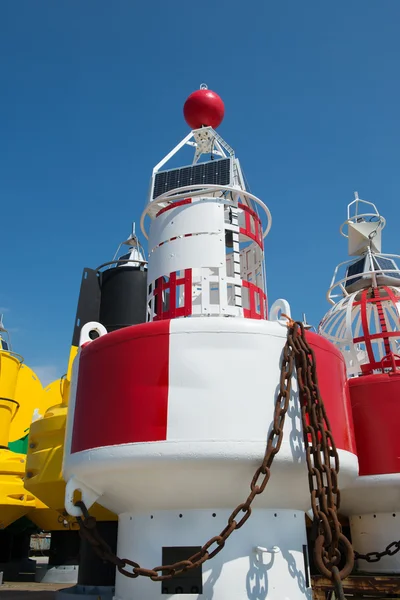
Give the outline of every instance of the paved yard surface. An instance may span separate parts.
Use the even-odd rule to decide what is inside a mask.
[[[55,600],[55,592],[60,589],[64,589],[70,586],[63,584],[30,583],[19,583],[5,582],[0,587],[0,600]]]

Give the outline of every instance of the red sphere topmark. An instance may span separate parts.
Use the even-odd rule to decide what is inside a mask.
[[[206,85],[203,83],[199,90],[192,93],[187,99],[183,109],[184,117],[191,129],[198,129],[204,126],[209,126],[216,128],[220,125],[224,117],[224,104],[221,98],[215,92],[208,90]]]

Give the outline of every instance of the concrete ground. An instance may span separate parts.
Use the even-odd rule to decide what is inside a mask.
[[[57,590],[64,589],[71,586],[64,584],[56,584],[36,583],[32,582],[22,583],[5,582],[0,587],[0,600],[55,600],[55,593]]]

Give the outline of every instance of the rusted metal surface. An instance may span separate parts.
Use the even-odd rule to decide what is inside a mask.
[[[400,576],[364,575],[351,575],[342,581],[343,590],[345,594],[351,594],[354,599],[358,598],[383,599],[396,599],[400,598]],[[322,576],[312,576],[313,596],[314,600],[327,600],[332,589],[332,581]]]

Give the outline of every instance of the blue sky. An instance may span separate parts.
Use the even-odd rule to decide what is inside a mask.
[[[365,199],[375,202],[388,220],[383,239],[384,250],[395,253],[399,250],[398,225],[400,186],[399,151],[400,64],[399,1],[253,0],[134,2],[130,0],[5,0],[0,7],[0,190],[2,234],[0,305],[5,309],[5,322],[12,332],[14,346],[46,381],[65,372],[82,270],[110,260],[119,242],[129,233],[132,220],[138,221],[145,204],[151,169],[188,131],[181,110],[186,97],[203,82],[222,96],[227,112],[219,133],[236,149],[253,193],[265,201],[273,214],[273,227],[265,243],[269,299],[287,298],[297,319],[305,311],[309,321],[317,325],[329,306],[324,298],[335,264],[347,258],[346,241],[337,233],[355,189]]]

